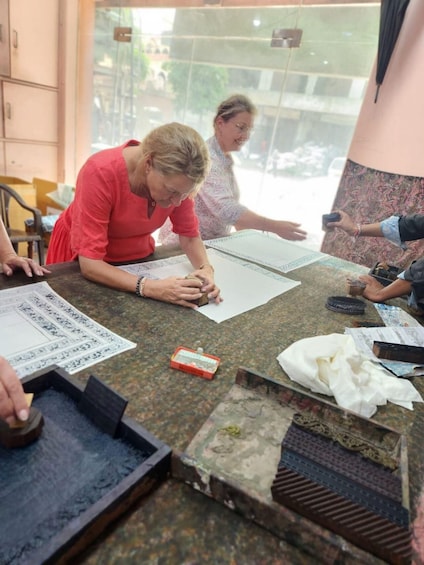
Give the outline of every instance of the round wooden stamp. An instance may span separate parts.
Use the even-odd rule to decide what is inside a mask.
[[[44,423],[44,419],[40,411],[34,407],[31,406],[28,420],[24,422],[20,422],[14,426],[10,426],[5,422],[0,420],[0,444],[6,448],[23,447],[36,440],[40,436]]]

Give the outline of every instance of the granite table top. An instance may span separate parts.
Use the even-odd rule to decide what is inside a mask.
[[[44,278],[54,290],[85,314],[125,338],[137,343],[137,347],[105,361],[75,375],[83,384],[92,373],[129,400],[126,414],[140,423],[159,439],[177,451],[183,451],[233,384],[238,368],[244,366],[287,384],[292,383],[282,370],[276,358],[288,345],[302,338],[344,331],[357,318],[328,310],[325,305],[328,296],[346,294],[346,277],[365,272],[366,268],[332,257],[326,257],[320,261],[286,274],[290,278],[302,281],[300,285],[257,308],[218,324],[193,311],[100,286],[82,278],[77,262],[50,265],[52,273]],[[186,485],[171,478],[152,494],[138,503],[80,556],[79,562],[90,564],[104,563],[189,564],[221,563],[302,564],[311,562],[311,548],[291,545]],[[411,499],[414,509],[418,507],[424,476],[424,455],[421,438],[424,421],[424,405],[416,404],[413,412],[390,404],[379,409],[374,419],[408,436]],[[206,380],[171,369],[169,363],[171,354],[180,344],[193,349],[202,347],[204,352],[221,357],[221,364],[214,380]],[[33,282],[20,273],[10,278],[0,275],[0,289]],[[315,562],[334,563],[340,559],[332,545],[326,553],[317,556]],[[368,302],[362,319],[377,322],[379,317],[373,305]],[[414,385],[424,395],[424,382],[415,377]],[[406,306],[400,298],[389,303]],[[381,563],[375,557],[368,562]],[[163,258],[160,252],[153,258]],[[347,558],[344,563],[356,562]]]

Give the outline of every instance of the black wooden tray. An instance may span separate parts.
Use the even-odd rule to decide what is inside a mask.
[[[387,265],[387,268],[383,269],[378,267],[383,264],[380,262],[376,262],[373,267],[368,273],[375,278],[379,282],[384,286],[387,286],[396,280],[398,275],[402,270],[402,269],[396,266],[392,265]]]
[[[138,499],[148,493],[167,477],[170,469],[171,449],[134,421],[122,415],[127,402],[96,378],[91,377],[85,389],[62,369],[54,366],[23,379],[24,391],[34,393],[33,405],[43,413],[44,425],[40,438],[26,447],[12,449],[0,448],[0,564],[37,564],[67,562],[85,548],[114,520],[124,512]],[[94,385],[94,395],[87,395],[90,383]]]

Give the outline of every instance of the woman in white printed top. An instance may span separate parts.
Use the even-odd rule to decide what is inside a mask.
[[[240,150],[249,138],[253,127],[256,108],[246,96],[235,94],[219,105],[214,121],[214,134],[207,142],[211,160],[211,169],[195,199],[195,208],[199,221],[201,236],[203,240],[211,239],[229,235],[233,227],[237,230],[248,229],[254,229],[271,232],[289,240],[302,240],[306,238],[306,232],[299,228],[300,224],[291,221],[275,220],[259,215],[240,203],[240,193],[234,173],[231,152]],[[161,229],[159,235],[159,242],[166,245],[178,243],[178,237],[172,231],[171,223],[166,223]]]

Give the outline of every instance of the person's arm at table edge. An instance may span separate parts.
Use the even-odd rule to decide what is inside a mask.
[[[7,276],[11,276],[14,271],[14,267],[22,269],[28,277],[32,277],[33,273],[40,276],[50,273],[50,271],[44,267],[39,265],[33,260],[28,258],[20,257],[15,251],[10,240],[3,222],[0,219],[0,263],[2,266],[3,273]]]
[[[89,280],[109,287],[114,289],[132,293],[136,293],[137,282],[139,278],[138,276],[127,272],[102,260],[91,259],[83,256],[79,256],[79,262],[82,275]],[[203,278],[207,279],[207,284],[211,284],[211,291],[214,285],[213,274],[213,267],[208,268],[209,263],[203,243],[199,238],[200,248],[204,250],[199,252],[192,258],[194,262],[193,266],[199,268],[203,266],[201,273]],[[150,298],[160,300],[164,300],[163,295],[164,279],[158,280],[146,278],[143,285],[140,289],[144,296]],[[205,264],[199,263],[204,258]],[[198,296],[193,297],[198,299]]]
[[[375,278],[370,275],[363,275],[358,278],[367,284],[363,294],[364,297],[373,302],[377,302],[381,303],[391,299],[407,295],[411,292],[412,286],[412,282],[401,278],[399,278],[387,286],[384,286],[378,282]]]
[[[383,237],[383,233],[381,227],[381,222],[377,222],[368,224],[362,224],[353,220],[350,215],[342,210],[335,210],[340,214],[341,218],[338,222],[329,222],[326,227],[329,229],[339,228],[352,237]]]

